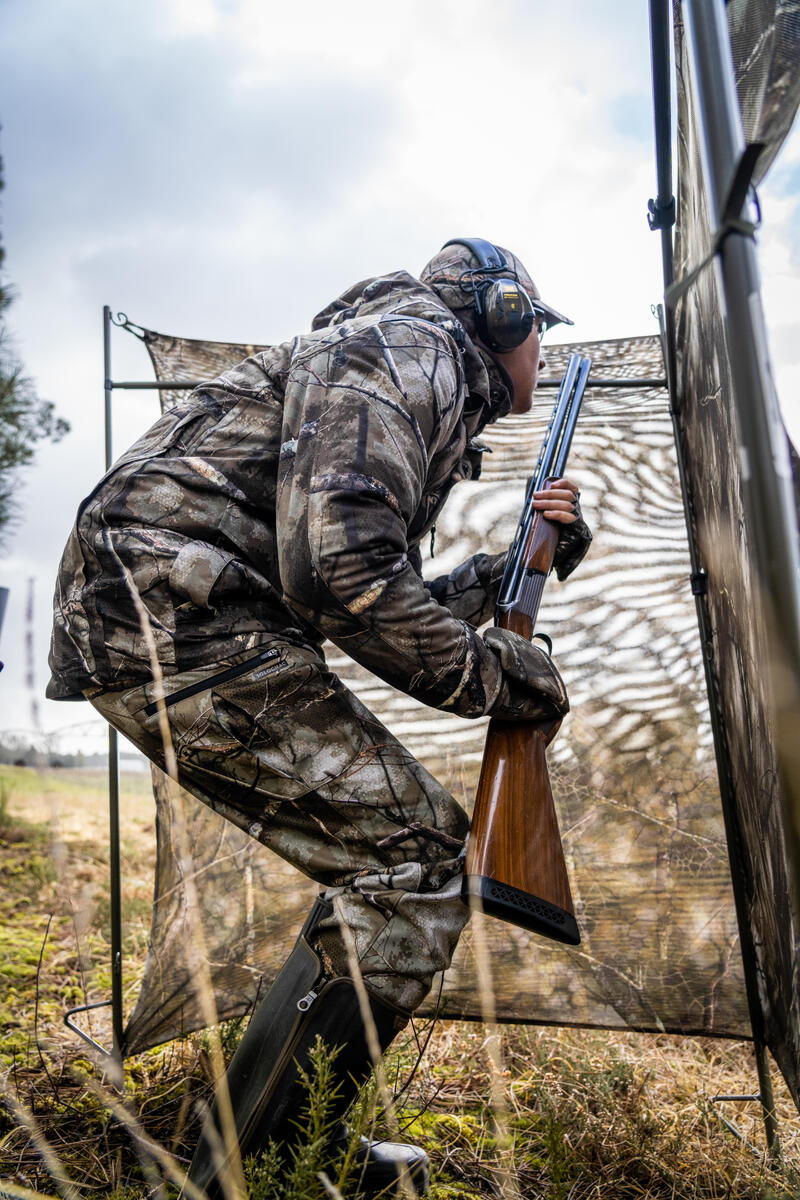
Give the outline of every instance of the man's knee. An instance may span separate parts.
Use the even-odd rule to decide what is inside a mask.
[[[360,973],[368,990],[407,1012],[413,1012],[426,996],[437,973],[446,970],[450,963],[461,932],[469,917],[469,911],[461,899],[462,859],[451,860],[438,887],[406,889],[400,887],[402,872],[359,877],[348,887],[330,890],[328,897],[334,901],[334,913],[317,926],[314,942],[326,967],[334,975]],[[349,937],[342,936],[340,922],[347,924]]]

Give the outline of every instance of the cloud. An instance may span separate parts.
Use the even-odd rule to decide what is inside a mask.
[[[297,215],[338,202],[382,158],[393,135],[395,118],[390,90],[374,78],[358,79],[328,58],[322,70],[313,60],[265,79],[249,70],[250,54],[231,37],[195,32],[181,38],[159,34],[158,7],[152,3],[139,4],[135,21],[122,5],[105,11],[91,0],[48,5],[48,33],[41,35],[42,6],[12,5],[13,21],[3,61],[8,177],[16,181],[8,203],[17,226],[34,227],[44,241],[57,241],[66,229],[101,242],[135,228],[140,238],[161,230],[236,223],[254,195]]]
[[[28,368],[73,423],[74,432],[61,447],[44,447],[25,485],[26,519],[15,542],[10,580],[37,575],[39,682],[44,683],[48,595],[73,513],[102,470],[102,428],[99,308],[105,301],[164,331],[235,340],[280,340],[307,326],[313,313],[353,280],[404,266],[416,271],[446,239],[460,233],[489,236],[521,252],[552,302],[576,314],[584,337],[649,328],[648,303],[658,291],[658,253],[643,221],[650,169],[639,147],[616,128],[607,103],[620,87],[640,88],[641,55],[623,72],[624,44],[616,46],[614,27],[581,0],[567,22],[542,5],[498,0],[490,16],[481,0],[410,1],[391,10],[359,0],[347,7],[173,0],[107,7],[94,0],[6,0],[2,71],[7,172],[5,241],[21,297],[12,312]],[[20,588],[16,584],[3,641],[10,645],[0,726],[13,722],[14,699],[22,685]],[[114,434],[117,450],[130,443],[156,415],[154,396],[128,392],[114,396]],[[140,345],[114,334],[114,377],[147,378],[150,372]],[[85,720],[85,711],[41,705],[48,723]]]
[[[481,233],[511,245],[529,259],[547,291],[588,318],[587,336],[609,332],[607,275],[616,276],[627,328],[638,310],[641,330],[653,290],[643,283],[647,271],[657,280],[657,250],[643,219],[651,172],[608,106],[621,85],[636,89],[648,68],[641,44],[621,70],[638,22],[611,23],[586,2],[576,4],[568,23],[542,6],[498,0],[489,23],[482,4],[412,0],[390,15],[362,1],[343,13],[325,4],[279,9],[251,0],[229,5],[144,2],[135,8],[101,9],[95,0],[50,3],[44,36],[40,8],[13,2],[5,86],[23,119],[7,127],[9,231],[24,250],[39,291],[54,274],[62,306],[116,285],[121,304],[174,312],[179,321],[198,319],[201,306],[241,318],[242,307],[229,292],[263,296],[259,320],[292,315],[303,322],[328,298],[327,277],[336,292],[353,279],[402,264],[418,267],[453,232]],[[281,313],[265,297],[274,278],[282,278]],[[629,281],[624,288],[615,249],[624,238]],[[312,302],[307,284],[322,286]],[[641,290],[643,303],[626,305]]]
[[[646,228],[646,201],[656,191],[650,124],[647,10],[640,0],[622,0],[611,7],[575,0],[568,6],[525,0],[410,0],[393,7],[355,0],[344,7],[311,0],[300,6],[259,0],[148,0],[106,6],[96,0],[5,0],[0,79],[6,182],[3,240],[20,298],[11,311],[26,368],[73,423],[73,433],[60,447],[42,447],[36,468],[24,474],[26,514],[0,582],[14,585],[0,652],[8,664],[0,689],[0,727],[14,723],[24,678],[22,580],[37,576],[39,682],[43,683],[50,588],[73,513],[102,471],[102,369],[99,308],[105,302],[164,332],[237,341],[277,341],[307,327],[313,313],[354,280],[401,267],[416,271],[446,239],[460,234],[487,236],[519,252],[550,301],[575,317],[577,339],[655,331],[648,307],[661,293],[659,240]],[[765,193],[765,211],[781,233],[763,243],[772,270],[785,273],[798,182],[789,170],[800,158],[794,141],[776,166],[776,180],[786,162],[785,194]],[[152,422],[158,408],[154,394],[129,392],[114,394],[114,444],[119,451]],[[149,378],[147,355],[133,339],[115,332],[113,372],[116,378]],[[87,707],[42,705],[48,723],[86,720]],[[774,293],[779,324],[794,293],[787,278]]]

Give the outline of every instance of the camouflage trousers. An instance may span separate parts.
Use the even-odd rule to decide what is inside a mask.
[[[276,637],[206,668],[170,676],[165,682],[167,711],[181,786],[322,885],[327,899],[336,898],[354,939],[361,970],[368,988],[410,1013],[421,1003],[438,971],[446,970],[469,912],[460,899],[463,845],[470,823],[457,802],[340,681],[313,650]],[[91,697],[93,705],[116,728],[162,768],[165,764],[153,683]],[[335,915],[318,927],[317,946],[330,973],[349,974],[343,939]]]

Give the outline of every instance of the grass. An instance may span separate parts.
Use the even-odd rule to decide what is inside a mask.
[[[694,1200],[729,1197],[751,1200],[800,1200],[798,1116],[777,1072],[775,1079],[784,1153],[782,1164],[772,1167],[723,1128],[714,1093],[748,1093],[757,1089],[750,1045],[716,1040],[510,1026],[501,1029],[500,1070],[507,1112],[499,1128],[488,1103],[493,1080],[484,1025],[443,1022],[435,1028],[420,1068],[402,1100],[400,1120],[403,1136],[426,1145],[435,1169],[431,1200],[484,1200],[505,1194],[552,1200]],[[0,1058],[7,1093],[26,1105],[81,1196],[135,1200],[149,1193],[142,1164],[128,1134],[97,1089],[99,1072],[61,1022],[64,1008],[103,996],[108,985],[106,798],[103,773],[2,768],[0,772],[0,848],[3,886],[0,890]],[[210,1096],[209,1046],[203,1034],[131,1058],[125,1065],[125,1103],[152,1139],[187,1163],[198,1131],[197,1102]],[[153,809],[148,776],[122,776],[126,1008],[134,999],[146,952],[154,853]],[[303,1159],[287,1171],[268,1157],[246,1164],[252,1200],[311,1200],[320,1191],[316,1173],[325,1160],[313,1148],[327,1091],[323,1075],[317,1082]],[[51,1195],[57,1188],[20,1117],[7,1106],[0,1114],[0,1181]],[[755,1148],[764,1148],[759,1106],[727,1104],[721,1111],[738,1123]],[[400,1085],[413,1068],[417,1048],[410,1038],[388,1058],[389,1079]],[[325,1169],[347,1200],[353,1196],[354,1177],[341,1176],[341,1164],[327,1162]],[[103,1009],[88,1021],[100,1041],[110,1041],[108,1013]],[[233,1022],[223,1029],[223,1051],[231,1054],[240,1028]]]

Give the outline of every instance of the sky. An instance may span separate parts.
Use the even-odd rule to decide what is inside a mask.
[[[51,600],[57,564],[80,502],[103,472],[102,305],[107,304],[145,326],[182,335],[240,342],[276,342],[308,328],[313,314],[355,280],[403,267],[415,274],[449,237],[482,236],[510,247],[525,261],[547,301],[575,318],[575,341],[657,332],[650,306],[661,299],[660,250],[644,216],[655,186],[646,0],[618,0],[612,7],[580,0],[558,5],[537,0],[406,0],[396,7],[358,0],[342,5],[241,0],[4,0],[0,13],[0,144],[6,182],[1,213],[7,277],[17,293],[8,321],[27,373],[73,428],[62,444],[40,446],[35,466],[20,473],[20,518],[0,557],[0,584],[11,591],[0,642],[0,732],[42,730],[61,751],[103,749],[106,727],[87,705],[45,702]],[[797,126],[760,193],[765,222],[759,237],[766,312],[778,387],[789,429],[800,441],[800,150]],[[155,392],[117,392],[114,398],[114,453],[121,453],[158,415]],[[114,378],[150,379],[149,361],[139,343],[119,332],[112,343]]]

